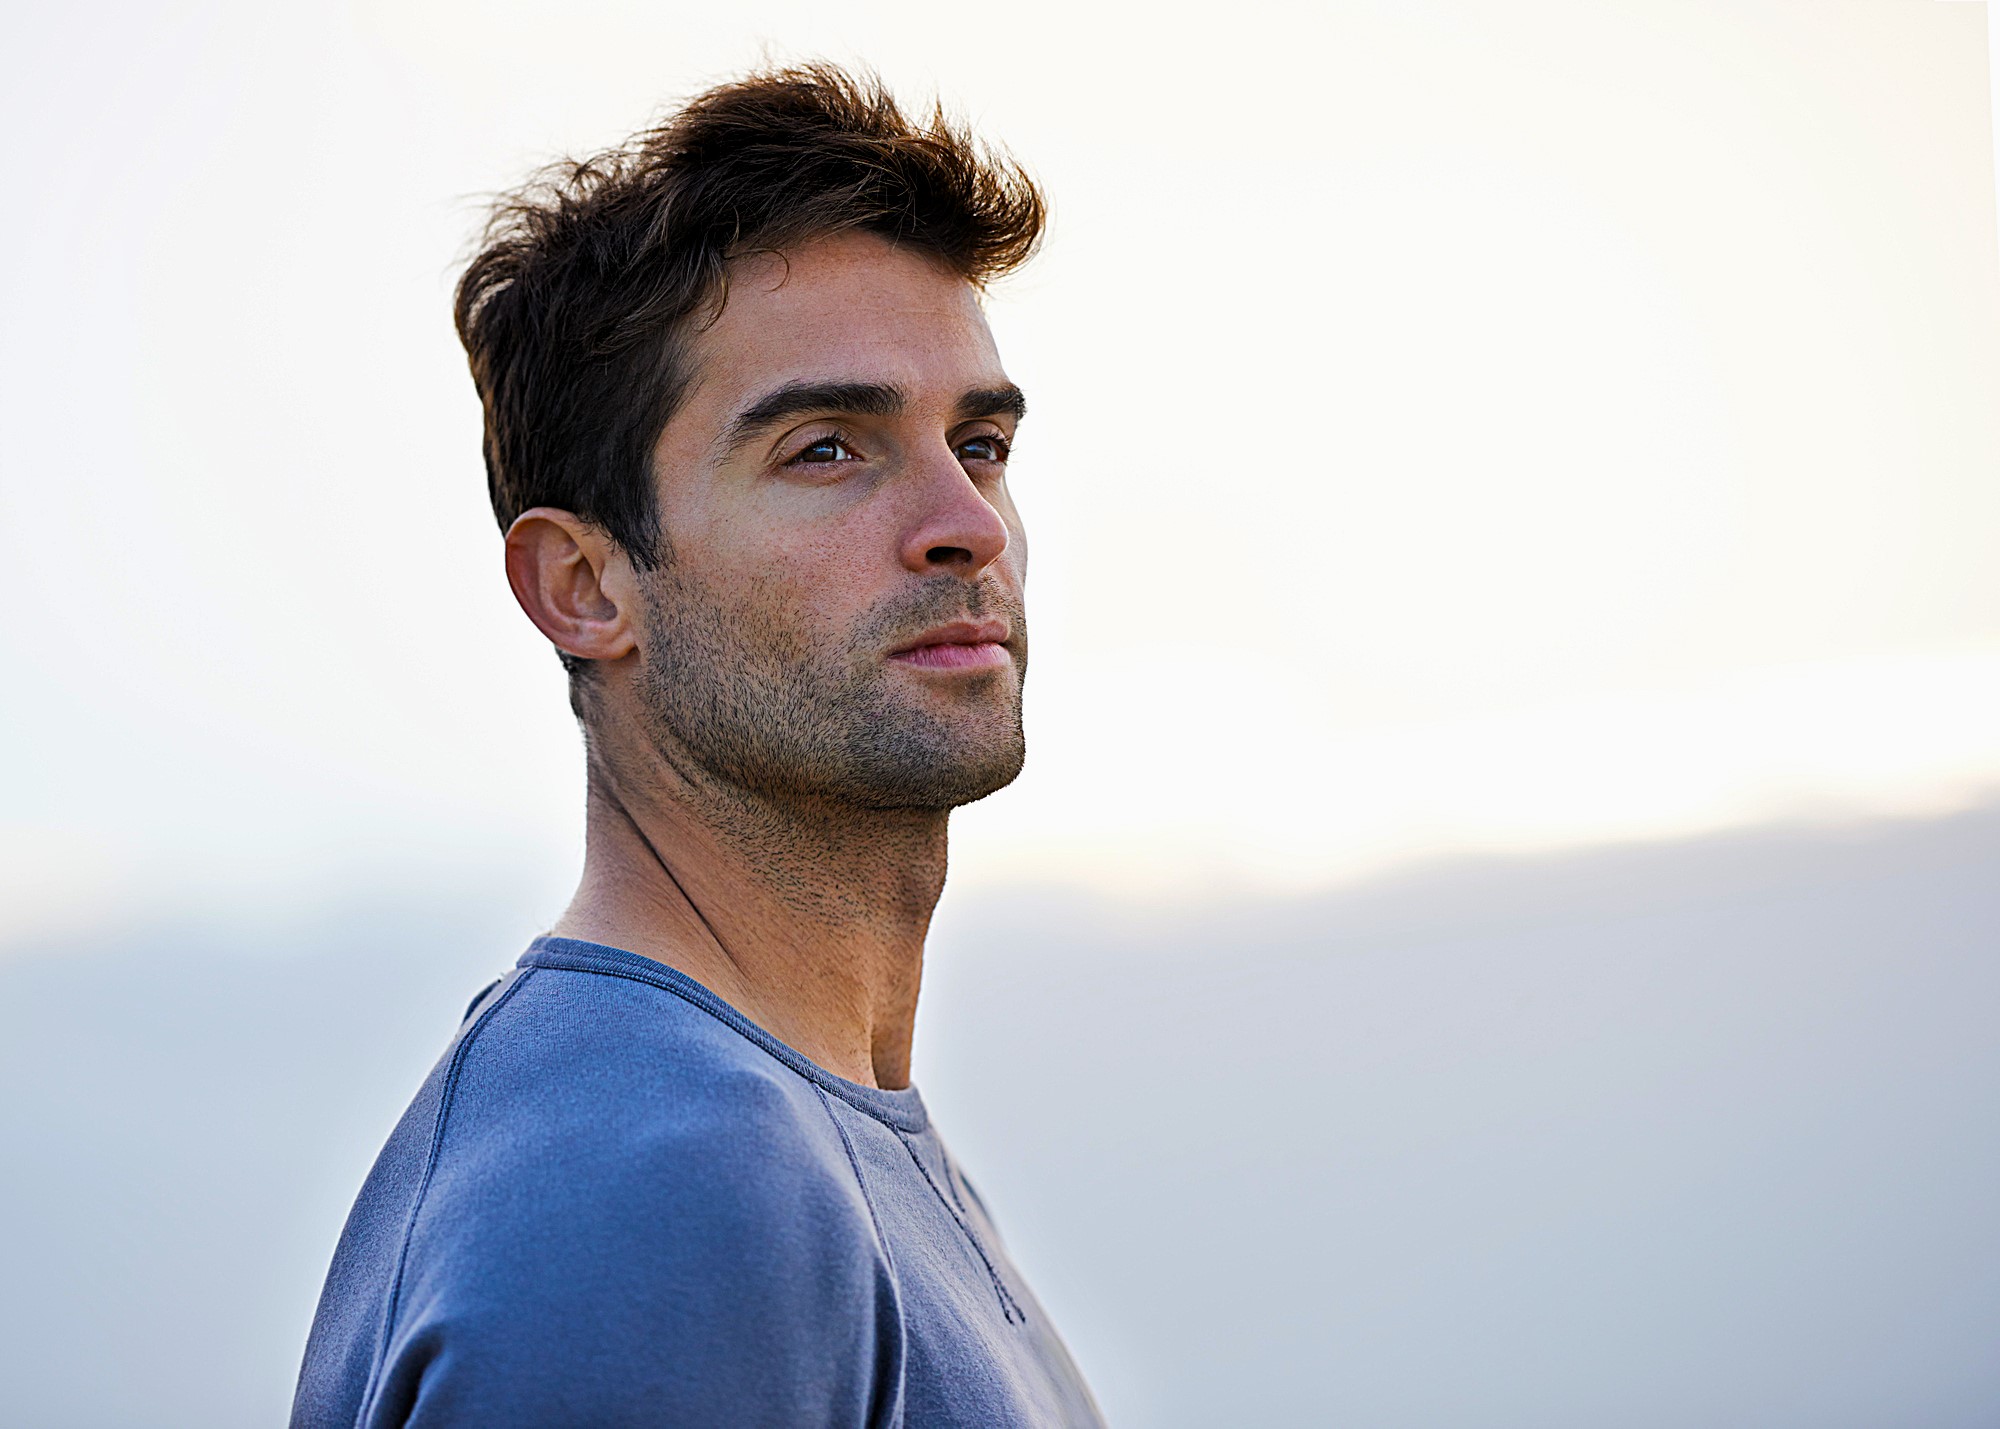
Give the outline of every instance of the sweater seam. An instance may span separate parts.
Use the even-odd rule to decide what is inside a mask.
[[[401,1293],[416,1226],[438,1163],[459,1079],[472,1046],[498,1012],[537,970],[531,966],[498,996],[470,1028],[453,1051],[440,1092],[439,1104],[419,1186],[407,1216],[368,1381],[355,1422],[357,1427],[365,1423],[375,1406],[401,1306]]]
[[[529,962],[525,966],[620,978],[668,992],[718,1022],[774,1060],[807,1080],[819,1091],[837,1096],[846,1104],[901,1133],[918,1133],[928,1126],[928,1117],[906,1116],[853,1099],[840,1084],[829,1084],[830,1073],[748,1022],[743,1016],[704,989],[702,997],[668,977],[655,976],[643,969],[612,964],[583,955],[566,954],[560,962]]]
[[[851,1137],[841,1122],[826,1090],[815,1082],[813,1088],[842,1145],[865,1207],[895,1295],[899,1340],[901,1333],[901,1288],[892,1251],[872,1194],[869,1188]],[[899,1406],[901,1402],[900,1385],[890,1387],[890,1404]],[[900,1416],[892,1410],[886,1422],[901,1423]],[[902,1361],[902,1350],[899,1343],[897,1354],[898,1366]],[[871,1412],[871,1423],[882,1417]]]
[[[826,1091],[815,1083],[814,1090],[841,1143],[870,1219],[875,1236],[893,1280],[895,1276],[894,1259],[873,1197],[868,1187],[850,1136],[839,1120]]]

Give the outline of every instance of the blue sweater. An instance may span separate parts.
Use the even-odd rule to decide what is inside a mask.
[[[690,979],[647,957],[580,941],[544,937],[481,999],[382,1150],[342,1233],[310,1336],[293,1410],[293,1429],[364,1426],[722,1426],[781,1429],[1099,1426],[1101,1419],[1060,1341],[1003,1251],[984,1207],[944,1150],[916,1090],[883,1091],[840,1080],[766,1034]]]

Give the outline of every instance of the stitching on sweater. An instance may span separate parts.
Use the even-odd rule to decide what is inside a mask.
[[[895,1363],[899,1369],[898,1382],[883,1388],[889,1396],[891,1408],[887,1411],[893,1425],[901,1425],[902,1390],[900,1372],[906,1352],[902,1340],[901,1289],[892,1251],[873,1198],[866,1183],[852,1140],[839,1118],[825,1089],[816,1083],[811,1083],[844,1148],[886,1264],[897,1302],[898,1337]],[[871,1423],[882,1417],[871,1413]]]
[[[944,1149],[940,1138],[939,1147],[945,1187],[961,1215],[969,1216],[970,1212],[964,1197],[960,1192],[957,1170],[948,1151]]]
[[[896,1278],[893,1255],[873,1198],[860,1167],[857,1154],[847,1131],[841,1124],[826,1091],[814,1082],[813,1088],[820,1101],[842,1144],[871,1220],[876,1238],[889,1267],[892,1280]]]
[[[851,1098],[841,1086],[828,1083],[831,1074],[751,1022],[705,988],[690,989],[673,980],[585,954],[562,954],[563,961],[528,963],[528,967],[622,978],[670,993],[719,1022],[821,1090],[825,1090],[875,1120],[890,1126],[900,1135],[910,1131],[921,1131],[929,1125],[928,1115],[913,1116],[890,1108],[879,1108]]]
[[[898,1131],[898,1136],[914,1164],[939,1201],[958,1226],[984,1266],[994,1289],[1000,1300],[1004,1319],[1009,1323],[1025,1323],[1026,1316],[1004,1283],[993,1260],[972,1228],[966,1216],[960,1213],[924,1164],[909,1136]]]
[[[421,1180],[407,1219],[366,1389],[355,1422],[357,1429],[368,1420],[381,1387],[381,1379],[400,1304],[400,1296],[414,1230],[436,1168],[459,1076],[472,1044],[501,1008],[537,970],[531,966],[496,998],[455,1048],[440,1091],[439,1105]]]

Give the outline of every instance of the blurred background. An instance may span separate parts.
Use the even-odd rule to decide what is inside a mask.
[[[1026,160],[1056,199],[1047,254],[990,301],[1003,353],[1034,405],[1012,472],[1034,542],[1030,768],[1016,787],[960,815],[918,1036],[919,1082],[1117,1425],[1498,1429],[1972,1429],[2000,1414],[2000,274],[1988,5],[1951,0],[1347,0],[1215,8],[490,0],[85,4],[0,17],[8,220],[0,229],[0,669],[0,1424],[53,1429],[281,1423],[325,1264],[360,1177],[471,996],[562,908],[580,861],[581,763],[556,664],[507,596],[447,294],[487,195],[550,157],[613,143],[680,98],[770,56],[868,61],[916,103],[935,93]]]

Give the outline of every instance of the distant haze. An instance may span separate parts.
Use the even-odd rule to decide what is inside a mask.
[[[1985,1429],[2000,1418],[2000,943],[2000,810],[1812,835],[1779,831],[1585,856],[1445,866],[1337,898],[1242,902],[1190,920],[1066,896],[949,897],[933,949],[918,1044],[919,1084],[1119,1426],[1398,1429]],[[6,1421],[46,1429],[247,1429],[279,1422],[332,1240],[375,1149],[475,992],[536,930],[451,898],[371,904],[360,889],[353,904],[263,927],[134,929],[90,944],[0,950],[0,1133],[13,1173],[0,1181],[0,1373]]]

